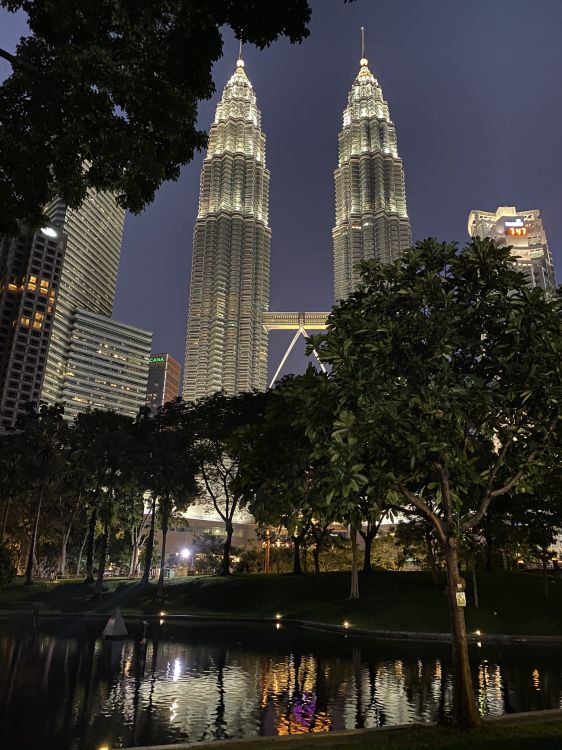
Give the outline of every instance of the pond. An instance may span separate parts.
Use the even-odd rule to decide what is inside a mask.
[[[382,642],[294,629],[283,625],[246,626],[203,623],[186,625],[150,624],[146,646],[141,643],[141,624],[131,625],[131,638],[120,642],[106,642],[99,637],[103,622],[46,621],[33,636],[29,618],[19,623],[0,625],[0,737],[3,750],[96,749],[105,744],[110,748],[267,735],[283,735],[434,720],[449,714],[452,694],[450,654],[447,645]],[[512,646],[487,646],[472,649],[473,674],[480,710],[485,715],[562,707],[562,656],[560,648]]]

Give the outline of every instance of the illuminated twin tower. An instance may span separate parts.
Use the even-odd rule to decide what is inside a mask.
[[[253,89],[240,58],[218,104],[201,175],[199,207],[194,233],[183,395],[187,401],[222,390],[228,394],[267,387],[267,335],[271,329],[294,330],[293,340],[273,379],[277,376],[298,336],[324,328],[328,312],[268,312],[271,231],[268,225],[269,175],[265,160],[265,139]],[[412,243],[406,205],[403,166],[398,155],[395,128],[380,86],[363,55],[343,116],[343,128],[339,135],[339,162],[335,174],[336,198],[336,219],[333,235],[335,300],[345,298],[358,283],[357,263],[374,258],[390,262]]]

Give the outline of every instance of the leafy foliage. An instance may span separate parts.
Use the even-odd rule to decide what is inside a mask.
[[[0,5],[11,11],[22,10],[27,14],[31,35],[20,40],[15,55],[0,50],[0,54],[12,64],[12,74],[0,88],[0,204],[2,208],[0,232],[15,233],[18,219],[39,223],[43,206],[58,195],[71,207],[79,206],[89,189],[114,192],[119,204],[133,212],[140,212],[164,180],[177,180],[181,166],[206,146],[206,134],[197,128],[198,102],[211,97],[215,89],[211,74],[213,64],[222,56],[221,27],[229,26],[238,38],[263,48],[282,36],[296,43],[308,35],[309,7],[305,0],[163,0],[159,2],[116,0],[48,0],[0,0]]]

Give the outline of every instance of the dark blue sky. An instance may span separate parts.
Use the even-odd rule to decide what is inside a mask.
[[[331,231],[334,220],[334,170],[337,163],[337,139],[347,95],[358,69],[361,24],[366,27],[369,66],[380,82],[397,129],[399,153],[404,161],[408,208],[415,239],[432,235],[444,240],[467,240],[466,220],[471,209],[495,210],[498,205],[515,205],[519,209],[540,208],[560,281],[562,276],[562,0],[358,0],[350,5],[340,0],[312,0],[311,36],[298,47],[282,41],[262,52],[250,47],[245,49],[246,70],[255,89],[267,139],[267,162],[271,172],[270,225],[272,229],[270,310],[329,310],[332,299],[332,256]],[[162,186],[154,203],[141,215],[127,218],[115,309],[117,319],[153,330],[155,350],[168,351],[183,362],[192,233],[197,207],[201,156],[183,170],[179,182]],[[224,56],[215,69],[216,97],[200,106],[200,126],[208,128],[224,84],[234,69],[238,43],[226,32]],[[23,22],[0,11],[0,45],[13,50]],[[270,369],[274,370],[291,335],[273,332],[270,339]],[[295,353],[287,371],[300,371],[303,366],[303,354]],[[0,76],[8,74],[8,67],[0,62]]]

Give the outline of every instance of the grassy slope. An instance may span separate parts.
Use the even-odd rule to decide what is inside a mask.
[[[344,750],[351,746],[356,746],[362,750],[418,750],[530,750],[560,750],[562,746],[562,719],[533,722],[525,719],[525,722],[487,722],[483,728],[469,733],[464,733],[442,727],[436,728],[428,728],[418,727],[402,731],[378,733],[376,732],[343,737],[339,740],[335,737],[324,736],[312,742],[305,738],[285,744],[291,750]],[[272,747],[272,743],[256,742],[234,743],[232,750],[261,750],[265,747]]]
[[[319,576],[247,575],[228,578],[204,577],[171,580],[167,586],[168,598],[164,607],[167,613],[180,613],[272,617],[277,611],[288,617],[338,624],[348,619],[352,625],[371,629],[444,632],[448,630],[448,611],[443,586],[434,587],[425,573],[404,573],[378,572],[360,579],[361,599],[352,602],[348,600],[349,574],[331,573]],[[551,599],[545,603],[539,576],[525,573],[479,573],[480,610],[471,607],[472,596],[468,591],[467,624],[470,632],[479,629],[485,633],[562,635],[562,581],[551,587]],[[117,605],[130,612],[156,612],[163,608],[152,603],[153,586],[141,592],[132,582],[109,579],[108,585],[113,593],[100,603],[91,602],[92,591],[81,582],[39,583],[27,588],[18,582],[0,591],[0,609],[31,607],[33,601],[48,609],[66,611],[105,610]]]

